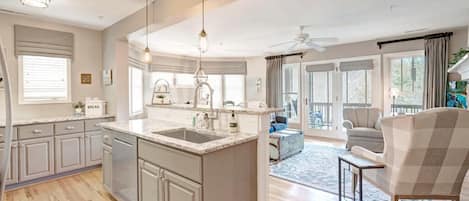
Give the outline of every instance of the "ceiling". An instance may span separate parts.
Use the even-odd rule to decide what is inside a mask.
[[[0,0],[0,9],[11,11],[18,12],[37,17],[46,18],[68,24],[94,29],[101,30],[109,26],[142,8],[145,6],[145,0],[52,0],[49,8],[44,9],[25,6],[20,3],[20,0]]]
[[[340,41],[332,43],[321,43],[321,45],[327,46],[408,34],[469,25],[469,0],[346,0],[238,0],[228,5],[208,12],[206,18],[206,26],[209,42],[209,50],[204,56],[211,57],[238,57],[261,56],[276,53],[283,53],[287,47],[269,48],[273,44],[288,41],[294,38],[298,32],[298,25],[311,25],[304,30],[313,37],[337,37]],[[200,15],[152,33],[150,37],[150,48],[155,52],[192,56],[198,56],[197,43],[201,25]],[[145,40],[143,36],[134,40],[138,43],[143,44]]]

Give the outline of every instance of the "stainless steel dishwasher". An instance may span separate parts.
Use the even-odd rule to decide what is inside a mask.
[[[117,132],[113,132],[114,138],[112,142],[112,192],[115,197],[120,201],[138,201],[137,190],[137,137]]]

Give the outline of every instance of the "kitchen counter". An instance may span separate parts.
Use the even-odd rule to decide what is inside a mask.
[[[158,121],[147,119],[138,119],[140,120],[135,120],[101,123],[100,125],[104,128],[135,136],[149,141],[161,144],[185,151],[200,155],[201,155],[217,151],[232,146],[248,142],[258,138],[257,134],[234,133],[230,133],[226,131],[215,131],[199,130],[208,134],[226,137],[221,139],[199,144],[160,135],[152,133],[155,132],[169,131],[169,130],[185,128],[192,129],[184,125],[171,122]]]
[[[35,124],[52,123],[57,122],[70,121],[83,120],[92,119],[111,118],[115,115],[111,115],[93,116],[92,117],[83,115],[79,116],[72,115],[70,116],[66,116],[47,118],[38,118],[26,120],[17,120],[13,121],[13,126],[19,126]],[[5,122],[0,122],[0,127],[4,127],[5,126]]]
[[[216,107],[214,105],[214,110],[217,112],[221,112],[230,113],[234,111],[238,114],[245,114],[258,115],[269,114],[277,112],[282,112],[285,110],[282,108],[248,108],[236,106],[232,106]],[[201,111],[208,112],[210,111],[210,107],[206,105],[199,105],[195,109],[192,104],[174,104],[172,105],[147,105],[147,107],[165,108],[174,109],[188,110]]]

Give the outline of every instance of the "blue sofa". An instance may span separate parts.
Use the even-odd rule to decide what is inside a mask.
[[[271,126],[269,130],[269,133],[271,133],[283,130],[287,128],[288,126],[288,118],[283,116],[276,116],[274,120],[274,121],[271,122]]]

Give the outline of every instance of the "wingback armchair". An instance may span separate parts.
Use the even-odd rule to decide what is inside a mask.
[[[346,108],[343,110],[343,114],[344,120],[343,125],[347,130],[347,140],[346,147],[349,151],[353,146],[361,146],[365,148],[374,152],[382,152],[384,147],[384,142],[380,124],[381,113],[379,108]]]
[[[431,199],[459,201],[461,189],[466,173],[469,167],[469,111],[455,108],[437,108],[418,113],[414,115],[385,118],[381,121],[384,135],[385,148],[383,154],[377,154],[361,147],[352,147],[352,154],[385,164],[385,168],[377,170],[368,170],[364,172],[365,178],[385,192],[392,196],[394,201],[401,199]]]

